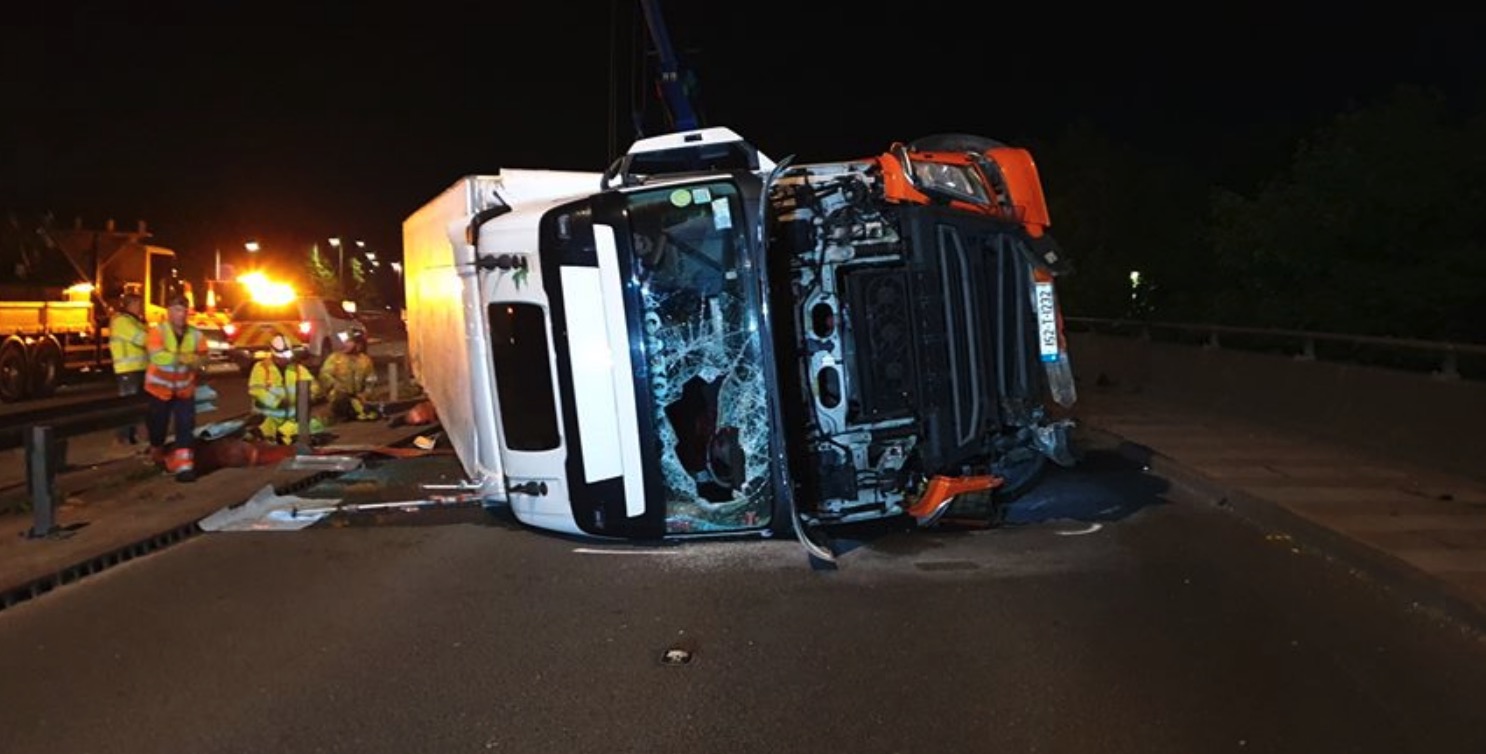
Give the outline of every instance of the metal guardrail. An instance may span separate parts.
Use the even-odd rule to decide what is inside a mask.
[[[0,418],[5,423],[0,428],[0,452],[22,447],[28,442],[30,428],[41,425],[52,427],[55,436],[59,438],[119,427],[134,421],[143,421],[146,400],[142,393],[134,396],[114,396],[83,402],[75,402],[53,407],[7,414]]]
[[[32,504],[33,525],[25,536],[33,539],[62,536],[55,515],[57,500],[56,478],[59,469],[65,465],[65,438],[118,427],[143,420],[146,402],[145,394],[130,396],[118,396],[7,415],[5,426],[0,427],[0,451],[24,447],[27,473],[27,495]]]
[[[1224,334],[1286,339],[1299,342],[1300,351],[1294,356],[1308,360],[1316,359],[1316,343],[1321,342],[1421,352],[1438,356],[1440,360],[1437,376],[1452,379],[1460,377],[1458,355],[1486,356],[1486,344],[1463,343],[1380,336],[1370,336],[1300,330],[1274,329],[1206,324],[1084,317],[1064,317],[1065,324],[1097,326],[1119,329],[1134,329],[1144,338],[1149,339],[1152,330],[1168,330],[1206,337],[1205,346],[1220,347],[1220,336]]]
[[[66,464],[65,438],[119,427],[143,420],[148,396],[142,393],[134,396],[115,396],[4,415],[0,432],[0,452],[25,447],[27,478],[27,495],[32,504],[33,526],[25,535],[33,539],[67,536],[56,524],[57,489],[56,476]],[[388,404],[400,404],[400,368],[403,357],[390,357],[386,362],[388,378]],[[311,407],[311,390],[297,391],[296,412],[300,426],[308,427]],[[296,446],[300,454],[310,453],[309,432],[300,432]]]

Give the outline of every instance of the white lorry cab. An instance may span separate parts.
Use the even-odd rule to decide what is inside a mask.
[[[778,165],[727,128],[708,128],[640,140],[605,173],[517,170],[462,178],[403,222],[409,360],[466,472],[489,505],[507,505],[522,523],[571,534],[633,539],[794,534],[809,546],[814,528],[893,516],[932,526],[957,501],[987,511],[1033,484],[1047,461],[1072,464],[1067,421],[1056,414],[1075,400],[1053,283],[1068,264],[1050,236],[1036,169],[1024,151],[974,137],[943,137],[895,146],[878,157],[830,164]]]

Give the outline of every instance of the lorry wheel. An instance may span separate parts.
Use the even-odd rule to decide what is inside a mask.
[[[52,397],[60,383],[64,367],[61,349],[54,341],[46,340],[36,345],[31,355],[29,391],[33,398]]]
[[[950,133],[928,135],[912,141],[909,145],[913,150],[932,151],[942,151],[971,152],[982,153],[990,149],[1006,147],[1004,143],[996,140],[972,134]]]
[[[29,388],[27,354],[24,343],[18,339],[13,338],[0,345],[0,400],[11,402],[23,400],[27,397]]]

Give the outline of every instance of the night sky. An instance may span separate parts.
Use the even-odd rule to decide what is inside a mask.
[[[230,258],[251,237],[282,254],[333,235],[362,239],[396,257],[402,219],[462,175],[512,168],[602,169],[633,137],[632,110],[634,43],[645,43],[634,0],[546,1],[537,3],[413,4],[394,12],[275,10],[215,18],[105,3],[65,4],[14,18],[0,32],[6,107],[0,122],[0,205],[26,213],[44,210],[97,227],[110,217],[129,227],[141,218],[191,266],[219,248]],[[1233,11],[1192,4],[1185,13],[1093,14],[1070,7],[1023,13],[1006,4],[925,0],[893,6],[890,17],[876,16],[864,3],[670,2],[664,6],[674,43],[697,78],[705,125],[728,125],[777,159],[821,160],[875,155],[892,142],[939,132],[970,132],[1018,144],[1049,140],[1079,119],[1162,160],[1184,161],[1224,182],[1282,169],[1297,139],[1332,115],[1407,82],[1436,87],[1467,108],[1479,102],[1486,62],[1481,14],[1454,17],[1394,6],[1387,14]]]

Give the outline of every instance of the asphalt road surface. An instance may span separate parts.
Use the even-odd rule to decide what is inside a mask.
[[[299,532],[208,533],[0,613],[0,752],[114,752],[853,752],[1429,752],[1486,752],[1486,645],[1473,633],[1409,604],[1286,538],[1251,527],[1222,510],[1166,501],[1159,484],[1125,462],[1096,451],[1077,473],[1059,472],[1001,528],[973,531],[859,530],[836,544],[842,553],[836,570],[814,569],[793,541],[718,541],[654,547],[585,542],[524,529],[504,516],[474,511],[430,511],[331,521]]]

